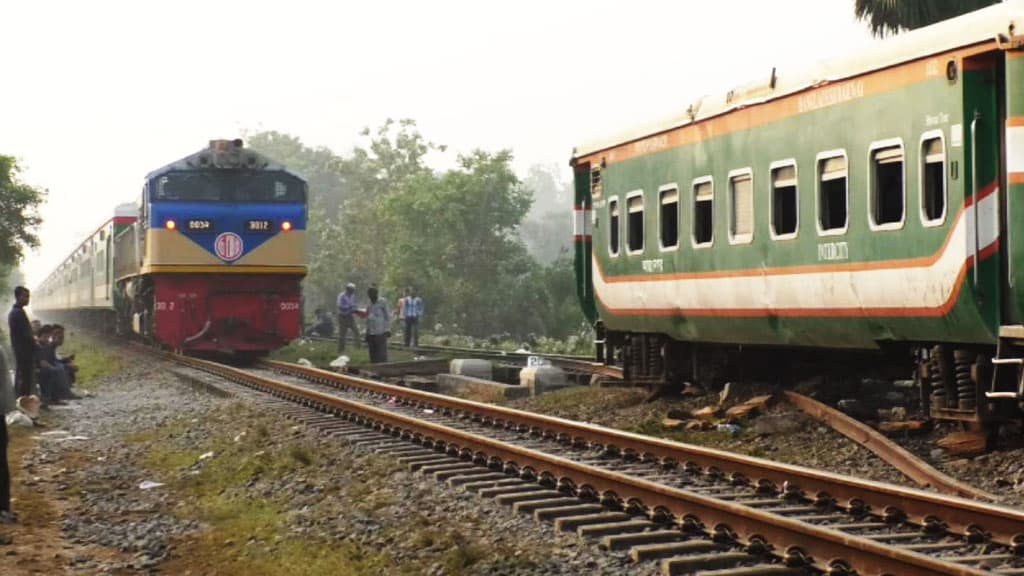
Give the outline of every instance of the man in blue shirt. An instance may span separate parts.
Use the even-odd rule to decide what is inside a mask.
[[[345,288],[344,292],[340,293],[337,298],[337,304],[339,323],[339,330],[338,353],[344,352],[346,343],[345,341],[349,330],[352,331],[354,338],[354,347],[359,348],[359,334],[355,319],[357,311],[357,304],[354,283],[348,283]]]
[[[404,316],[404,339],[406,347],[413,346],[418,346],[418,324],[423,312],[423,302],[421,298],[417,296],[414,288],[408,288],[403,308]]]

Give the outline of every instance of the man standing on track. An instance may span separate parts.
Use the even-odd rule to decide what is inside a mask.
[[[414,347],[418,346],[418,324],[423,312],[423,302],[421,297],[417,296],[414,288],[408,287],[404,308],[404,340],[407,347]]]
[[[388,309],[385,300],[379,298],[378,290],[375,286],[371,286],[368,291],[368,295],[370,302],[367,312],[366,327],[366,337],[368,342],[370,363],[379,363],[387,361],[387,338],[391,335],[390,330]]]
[[[359,334],[355,318],[357,311],[357,304],[355,292],[355,285],[352,283],[348,283],[345,288],[344,292],[340,293],[337,298],[337,304],[339,323],[339,330],[338,353],[344,352],[346,343],[345,340],[350,329],[353,334],[355,347],[359,348]]]
[[[8,316],[8,323],[12,350],[15,356],[16,372],[15,392],[16,397],[29,396],[32,391],[32,380],[35,369],[35,360],[36,347],[31,325],[23,308],[28,305],[30,300],[30,291],[21,285],[14,290],[15,302]]]

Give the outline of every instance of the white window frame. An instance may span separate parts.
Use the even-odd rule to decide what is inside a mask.
[[[606,203],[608,211],[608,242],[606,246],[610,258],[617,258],[622,252],[622,204],[617,195],[607,198]],[[615,224],[618,229],[618,245],[615,251],[612,251],[611,241],[612,225],[614,220],[612,216],[612,205],[618,207],[619,211],[618,222]]]
[[[948,186],[948,168],[949,154],[942,129],[927,131],[921,135],[918,145],[918,176],[919,210],[922,227],[936,227],[944,224],[949,207]],[[932,220],[928,220],[925,208],[924,170],[926,163],[926,156],[922,154],[924,141],[938,138],[942,144],[943,151],[942,182],[943,210],[939,218]]]
[[[703,249],[713,247],[716,235],[714,222],[715,216],[715,185],[713,176],[708,175],[702,177],[696,178],[691,182],[690,193],[691,202],[689,207],[690,219],[690,232],[689,237],[691,242],[691,246],[695,249]],[[698,243],[695,238],[696,204],[696,189],[699,184],[709,183],[711,187],[711,221],[712,233],[711,238],[708,242]]]
[[[727,172],[727,192],[726,196],[727,206],[727,232],[730,245],[737,245],[750,244],[753,240],[756,228],[756,214],[754,192],[755,183],[752,168],[750,167],[745,167]],[[751,183],[751,209],[752,213],[751,222],[751,231],[747,234],[734,234],[732,228],[735,207],[733,205],[733,179],[742,176],[749,176]]]
[[[665,184],[659,187],[657,195],[658,203],[658,243],[660,252],[673,252],[679,249],[682,230],[680,214],[682,196],[680,193],[678,185],[674,183]],[[662,213],[663,215],[662,205],[662,198],[664,192],[675,190],[677,195],[676,202],[676,222],[677,226],[676,237],[676,245],[667,247],[662,244],[663,236],[662,232],[663,228]]]
[[[770,236],[773,241],[794,239],[798,236],[800,228],[800,200],[799,169],[795,158],[790,158],[770,163],[769,168],[768,176],[769,220],[769,228]],[[776,234],[774,224],[775,211],[774,192],[775,188],[774,183],[774,173],[776,169],[788,167],[793,167],[796,184],[796,226],[794,232],[783,234]]]
[[[850,166],[849,157],[845,149],[835,149],[821,152],[816,155],[814,169],[815,193],[815,214],[814,218],[818,236],[841,236],[846,234],[849,228],[850,222]],[[822,162],[834,158],[844,158],[846,165],[846,185],[845,204],[846,221],[844,227],[826,230],[822,228],[821,217],[821,178],[820,167]]]
[[[869,227],[873,231],[886,231],[899,230],[903,228],[907,219],[907,183],[906,179],[907,161],[907,151],[902,138],[898,137],[872,142],[868,147],[866,180],[867,184],[867,214]],[[896,147],[900,148],[903,154],[902,171],[902,195],[903,209],[901,219],[897,222],[877,224],[874,219],[873,209],[874,195],[874,153],[879,149]]]
[[[624,205],[626,217],[624,224],[624,228],[626,233],[624,238],[626,251],[627,255],[638,255],[644,253],[646,246],[646,235],[647,231],[645,213],[646,215],[646,208],[643,197],[643,190],[639,189],[626,193]],[[637,250],[630,249],[629,242],[630,235],[629,222],[630,217],[629,206],[630,199],[640,197],[642,219],[645,223],[641,240],[641,247]]]

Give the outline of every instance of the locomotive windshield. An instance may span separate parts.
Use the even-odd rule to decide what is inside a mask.
[[[151,199],[155,201],[181,201],[301,203],[305,201],[305,184],[301,179],[284,172],[244,172],[205,171],[171,173],[159,178],[154,186]]]

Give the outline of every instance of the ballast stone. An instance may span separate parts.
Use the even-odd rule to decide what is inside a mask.
[[[530,390],[530,396],[536,396],[548,391],[563,388],[569,385],[565,372],[560,368],[552,366],[532,366],[524,368],[520,371],[520,385]]]
[[[493,380],[493,366],[490,361],[479,359],[453,359],[450,364],[450,373],[454,375],[466,376],[486,380]]]

